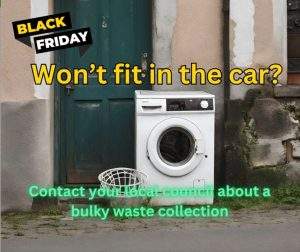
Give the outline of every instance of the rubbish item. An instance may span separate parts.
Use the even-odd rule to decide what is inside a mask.
[[[175,188],[206,187],[214,187],[214,176],[215,112],[215,96],[201,91],[161,91],[135,90],[135,122],[136,160],[135,164],[138,171],[147,173],[147,187],[156,186],[160,188],[171,187]],[[160,197],[151,197],[150,204],[159,206],[176,205],[186,205],[213,204],[213,193],[205,197],[164,197],[162,192]]]
[[[98,179],[100,182],[102,187],[108,188],[111,189],[118,189],[119,191],[120,197],[124,197],[125,188],[130,189],[134,188],[137,189],[146,185],[146,183],[147,175],[142,172],[129,168],[112,168],[99,174]]]

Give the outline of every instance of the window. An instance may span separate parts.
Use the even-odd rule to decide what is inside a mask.
[[[288,83],[291,84],[299,84],[300,86],[300,0],[288,0]]]

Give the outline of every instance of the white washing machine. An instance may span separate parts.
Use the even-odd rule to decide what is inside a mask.
[[[148,186],[187,188],[210,186],[214,186],[214,135],[215,113],[215,96],[204,92],[192,91],[189,92],[181,91],[172,92],[168,91],[159,92],[155,91],[142,91],[140,90],[135,92],[136,116],[136,169],[146,174]],[[213,195],[207,197],[179,198],[153,198],[150,203],[154,205],[195,204],[213,204]]]

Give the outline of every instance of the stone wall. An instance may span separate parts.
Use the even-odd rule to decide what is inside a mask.
[[[229,117],[226,126],[226,179],[228,184],[245,184],[258,183],[271,185],[275,186],[288,181],[299,182],[300,176],[300,161],[299,157],[300,135],[300,94],[298,97],[299,88],[286,86],[282,89],[290,91],[280,91],[280,87],[271,90],[263,89],[253,89],[248,91],[244,100],[229,101],[228,108]]]
[[[300,169],[299,148],[299,132],[300,88],[287,86],[287,1],[275,0],[267,0],[263,1],[255,0],[242,1],[238,0],[230,0],[229,39],[229,51],[230,67],[249,68],[257,68],[268,67],[272,64],[277,63],[283,65],[283,71],[279,78],[280,85],[276,87],[269,85],[263,86],[237,85],[230,85],[230,100],[227,105],[228,120],[225,127],[225,145],[226,181],[230,184],[245,184],[258,183],[276,185],[290,181],[298,181]]]

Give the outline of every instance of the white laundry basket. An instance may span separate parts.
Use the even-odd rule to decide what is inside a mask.
[[[111,205],[136,205],[141,204],[145,202],[145,198],[126,198],[124,194],[126,186],[129,189],[137,189],[146,186],[147,175],[141,172],[134,169],[128,168],[113,168],[99,174],[98,179],[100,182],[102,187],[112,189],[119,189],[119,198],[111,199]]]

